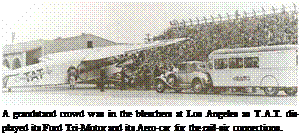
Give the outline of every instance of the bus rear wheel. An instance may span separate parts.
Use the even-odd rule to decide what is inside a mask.
[[[279,91],[279,89],[275,87],[263,87],[264,92],[266,95],[273,96],[277,95]]]
[[[296,87],[292,87],[294,88],[291,88],[284,90],[286,94],[290,96],[294,96],[297,92],[297,88]]]

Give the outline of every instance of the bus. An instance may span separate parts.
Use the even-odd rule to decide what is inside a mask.
[[[209,54],[208,59],[208,72],[212,80],[212,85],[216,89],[224,91],[231,88],[247,89],[245,88],[259,89],[263,90],[266,95],[277,95],[279,91],[283,90],[287,95],[292,96],[296,94],[298,89],[297,90],[298,77],[297,79],[298,61],[298,47],[295,45],[278,45],[276,46],[270,46],[254,47],[246,48],[226,49],[222,49],[216,50]]]

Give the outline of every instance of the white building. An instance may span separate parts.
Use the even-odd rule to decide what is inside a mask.
[[[37,63],[39,62],[38,60],[41,56],[53,53],[61,52],[66,51],[76,50],[88,48],[101,47],[111,45],[116,45],[116,43],[97,36],[90,34],[84,34],[84,33],[78,36],[65,38],[60,38],[60,37],[54,40],[44,40],[40,39],[35,41],[30,41],[21,43],[5,45],[3,48],[3,67],[5,67],[9,69],[16,69],[25,66]]]

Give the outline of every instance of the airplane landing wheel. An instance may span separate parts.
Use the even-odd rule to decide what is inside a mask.
[[[159,93],[163,93],[166,87],[165,86],[164,82],[162,80],[158,80],[155,84],[155,90]]]

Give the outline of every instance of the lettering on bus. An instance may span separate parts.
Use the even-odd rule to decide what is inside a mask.
[[[250,81],[250,77],[248,76],[236,76],[232,78],[234,81]]]

